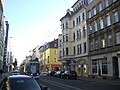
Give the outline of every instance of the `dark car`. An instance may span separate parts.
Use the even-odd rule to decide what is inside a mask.
[[[77,79],[77,73],[74,71],[66,71],[60,75],[62,76],[60,77],[67,79]]]
[[[42,87],[40,84],[39,85],[35,79],[29,76],[25,75],[13,75],[11,76],[6,77],[1,81],[0,86],[0,90],[47,90],[47,87]]]

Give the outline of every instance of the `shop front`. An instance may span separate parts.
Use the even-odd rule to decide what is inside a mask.
[[[78,60],[76,64],[76,69],[78,76],[83,77],[88,77],[88,65],[86,61],[87,60]]]

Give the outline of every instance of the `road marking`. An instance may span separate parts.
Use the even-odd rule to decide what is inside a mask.
[[[51,85],[50,81],[51,82],[56,84],[51,84],[57,86],[59,87],[64,86],[75,89],[76,90],[84,90],[79,88],[78,88],[64,84],[53,81],[49,80],[49,82],[48,81],[45,83],[50,83]],[[70,89],[63,87],[61,88],[64,88],[68,90]],[[59,86],[60,84],[62,86]],[[45,80],[43,81],[45,82]],[[59,85],[57,85],[58,83]]]

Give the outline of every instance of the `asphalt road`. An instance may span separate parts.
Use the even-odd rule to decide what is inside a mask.
[[[96,79],[96,81],[84,79],[72,80],[63,79],[55,77],[45,76],[40,76],[40,78],[36,80],[41,84],[46,86],[51,90],[120,90],[120,83],[108,82],[110,81],[106,82],[105,82],[101,80],[102,81],[97,81]]]

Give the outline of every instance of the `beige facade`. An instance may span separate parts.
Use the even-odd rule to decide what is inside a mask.
[[[87,38],[87,32],[86,17],[85,4],[84,0],[78,0],[72,7],[73,11],[70,11],[70,9],[68,9],[66,15],[62,18],[61,19],[62,33],[60,36],[59,42],[61,39],[61,41],[60,45],[59,45],[61,49],[60,51],[62,52],[61,59],[63,65],[63,69],[66,70],[75,70],[78,74],[79,76],[86,77],[88,76],[88,55]]]

